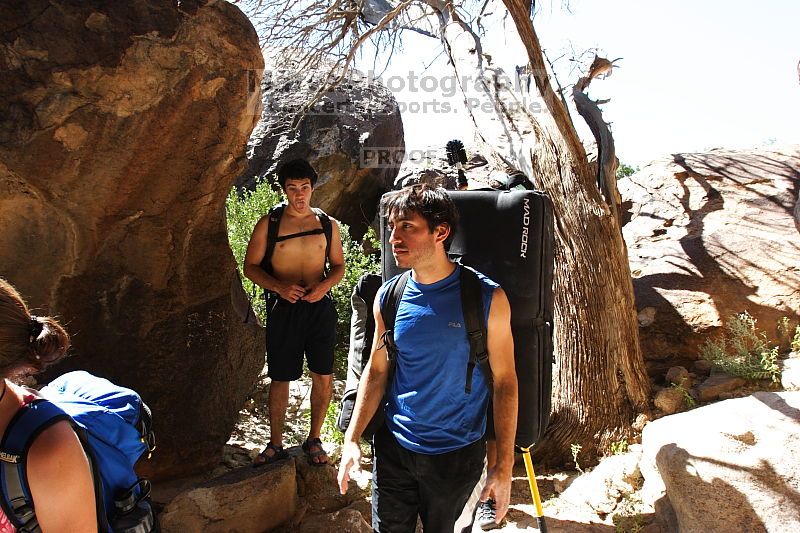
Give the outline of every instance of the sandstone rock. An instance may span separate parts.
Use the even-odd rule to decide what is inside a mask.
[[[800,248],[786,244],[797,242],[797,230],[792,216],[800,164],[800,148],[793,146],[778,150],[753,150],[747,151],[713,150],[705,153],[677,154],[670,159],[652,162],[632,176],[619,181],[618,187],[631,219],[622,229],[628,248],[637,309],[652,307],[656,310],[654,322],[640,331],[641,353],[666,353],[672,356],[666,361],[648,360],[647,366],[651,376],[660,376],[671,366],[681,365],[687,367],[697,358],[701,344],[732,315],[747,310],[774,342],[777,322],[783,315],[797,323],[800,313]]]
[[[637,317],[640,327],[646,327],[652,324],[655,320],[657,310],[653,307],[646,307],[637,313]]]
[[[720,394],[733,391],[745,385],[747,381],[741,378],[723,373],[715,373],[697,387],[698,399],[702,402],[712,401],[718,398]]]
[[[699,376],[708,376],[710,373],[713,365],[710,361],[703,359],[699,359],[693,362],[691,368],[691,372]]]
[[[637,415],[637,416],[632,425],[633,429],[638,432],[641,432],[647,423],[651,422],[651,416],[646,413],[641,413]]]
[[[691,386],[690,381],[689,372],[683,367],[673,367],[669,369],[665,377],[665,382],[676,385],[687,389]]]
[[[411,152],[401,167],[397,178],[394,184],[395,189],[414,184],[423,183],[452,190],[457,188],[457,169],[449,164],[445,145],[433,146]],[[495,166],[489,162],[481,155],[475,151],[475,147],[467,145],[465,149],[468,156],[468,160],[464,167],[469,189],[489,188],[502,189],[506,183],[508,178],[507,169]]]
[[[337,479],[337,471],[332,465],[320,466],[313,466],[308,463],[305,454],[296,458],[299,483],[299,494],[309,505],[309,512],[314,513],[326,513],[343,508],[353,501],[356,496],[361,494],[357,487],[350,490],[347,495],[340,495]]]
[[[589,507],[594,513],[604,515],[613,512],[623,495],[633,493],[641,484],[641,475],[638,464],[641,457],[641,452],[630,452],[622,454],[609,456],[603,459],[592,471],[582,475],[573,481],[570,485],[561,495],[561,500],[569,503],[577,507]]]
[[[721,402],[657,420],[646,427],[643,436],[644,451],[641,466],[645,481],[643,495],[648,502],[655,502],[666,494],[674,509],[681,532],[734,531],[795,531],[800,529],[800,502],[797,496],[800,471],[796,450],[800,449],[800,392],[767,393],[758,392],[749,397]]]
[[[264,111],[248,143],[248,167],[237,179],[237,186],[253,188],[255,176],[273,178],[281,164],[296,158],[305,158],[311,162],[319,176],[312,203],[351,227],[351,233],[357,237],[362,235],[377,213],[377,204],[381,194],[390,190],[401,163],[405,149],[402,121],[397,103],[389,90],[360,72],[353,71],[338,88],[324,95],[300,122],[296,130],[290,128],[296,112],[303,106],[310,103],[318,87],[324,83],[328,67],[323,66],[308,79],[298,79],[291,69],[268,63],[262,82]]]
[[[418,183],[424,183],[434,186],[439,186],[449,190],[457,189],[457,169],[449,164],[446,152],[446,143],[443,145],[430,147],[410,153],[408,158],[404,161],[394,185],[395,189]],[[504,179],[505,174],[489,165],[486,159],[469,146],[465,146],[469,158],[464,168],[470,187],[497,187],[501,184],[492,181],[493,176]]]
[[[552,479],[555,492],[559,494],[563,493],[580,475],[577,473],[569,474],[565,472],[560,472],[553,475]]]
[[[244,467],[217,478],[206,484],[178,495],[169,503],[160,517],[163,533],[208,532],[220,532],[259,533],[270,530],[293,519],[298,503],[295,464],[294,458],[261,468]]]
[[[240,10],[228,2],[167,2],[148,0],[94,3],[34,0],[15,4],[0,17],[0,187],[0,261],[2,272],[25,296],[32,307],[60,317],[73,335],[74,356],[52,370],[51,375],[81,367],[138,390],[153,410],[158,447],[146,474],[163,476],[202,470],[215,464],[249,390],[263,364],[263,332],[244,321],[246,309],[233,305],[244,301],[227,238],[223,205],[234,180],[244,166],[244,146],[260,111],[258,87],[248,88],[248,79],[264,65],[256,32]]]
[[[685,396],[683,391],[673,387],[668,387],[659,391],[656,395],[654,401],[656,407],[665,414],[673,414],[685,407]]]
[[[783,365],[781,377],[781,386],[786,390],[800,390],[800,358],[789,358],[782,362]]]
[[[333,513],[327,514],[310,516],[303,521],[297,529],[298,533],[328,533],[332,532],[351,533],[371,533],[373,530],[371,526],[364,518],[360,512],[354,509],[343,509]]]

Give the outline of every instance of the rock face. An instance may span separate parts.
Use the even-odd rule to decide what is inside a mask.
[[[684,413],[662,418],[647,425],[643,433],[643,457],[641,468],[646,481],[643,491],[646,500],[658,503],[665,493],[672,506],[681,532],[734,531],[800,531],[800,464],[796,452],[800,447],[800,392],[767,393],[759,392],[749,397],[724,401]]]
[[[800,358],[795,358],[784,359],[781,377],[781,385],[784,389],[796,391],[800,389]]]
[[[351,227],[351,235],[360,237],[376,215],[379,197],[390,189],[399,168],[405,148],[402,123],[398,106],[390,91],[377,82],[355,71],[336,89],[323,95],[300,122],[296,130],[291,129],[296,111],[311,102],[315,92],[325,81],[325,71],[306,80],[295,79],[289,70],[268,65],[263,77],[263,114],[248,143],[248,168],[236,179],[239,187],[254,187],[255,176],[271,178],[275,176],[280,165],[295,158],[305,158],[311,162],[319,176],[312,203]]]
[[[298,504],[294,458],[262,469],[241,468],[206,485],[182,493],[171,502],[160,516],[160,523],[164,533],[182,533],[187,531],[257,533],[271,530],[290,520],[295,514]]]
[[[654,399],[655,407],[664,413],[668,414],[672,414],[684,408],[686,403],[684,392],[676,388],[668,387],[658,391]]]
[[[73,335],[74,357],[54,369],[54,373],[82,367],[139,390],[153,410],[159,446],[147,474],[168,475],[199,470],[216,463],[239,409],[264,362],[260,329],[244,322],[244,309],[234,310],[234,300],[243,301],[226,233],[223,201],[245,162],[239,155],[260,113],[259,89],[252,74],[264,64],[254,29],[239,9],[225,2],[169,2],[134,0],[127,2],[79,3],[56,0],[0,3],[0,176],[0,273],[20,289],[33,307],[60,317]]]
[[[796,323],[800,316],[800,242],[792,213],[800,180],[800,146],[778,151],[713,151],[705,153],[675,155],[672,160],[655,161],[629,178],[620,180],[619,189],[631,219],[623,229],[628,250],[638,311],[651,308],[652,319],[641,322],[640,341],[651,375],[661,375],[671,366],[682,365],[688,368],[708,334],[713,333],[732,315],[746,310],[758,320],[758,324],[775,342],[777,321],[784,316]]]
[[[371,531],[369,524],[371,513],[363,491],[353,482],[346,495],[339,494],[335,468],[331,465],[312,467],[299,447],[287,448],[291,458],[269,466],[254,469],[249,463],[197,486],[190,488],[171,498],[160,517],[163,533],[181,533],[185,531],[259,533],[264,531],[289,532],[308,532],[337,531],[348,532]]]
[[[426,183],[433,186],[440,186],[449,190],[457,189],[457,183],[458,173],[456,167],[449,164],[445,146],[431,146],[424,149],[413,150],[408,152],[394,185],[396,189],[406,186],[419,183]],[[496,167],[489,162],[471,146],[465,146],[468,159],[464,166],[465,175],[468,181],[468,189],[488,188],[503,189],[509,178],[507,169]]]
[[[639,468],[639,463],[641,456],[641,450],[637,447],[635,451],[617,455],[613,455],[603,459],[592,471],[582,475],[575,479],[561,495],[561,500],[569,503],[577,508],[588,507],[593,514],[606,515],[612,513],[616,508],[624,495],[635,492],[641,485],[641,474]]]
[[[742,378],[722,373],[714,373],[707,379],[697,387],[698,399],[702,402],[710,401],[718,399],[721,394],[734,391],[745,385],[746,381]]]

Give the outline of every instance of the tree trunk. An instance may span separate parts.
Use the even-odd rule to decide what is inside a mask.
[[[428,1],[440,10],[443,23],[443,38],[459,79],[472,81],[460,84],[489,158],[523,170],[540,190],[546,191],[553,200],[556,221],[555,274],[555,363],[552,419],[545,437],[536,447],[536,459],[555,465],[571,461],[571,444],[582,446],[581,459],[588,462],[599,452],[607,451],[611,443],[632,436],[632,424],[638,413],[648,411],[649,382],[640,352],[632,285],[626,250],[619,223],[599,191],[595,166],[590,165],[578,136],[562,103],[551,88],[538,42],[523,1],[505,0],[530,58],[529,72],[511,80],[499,68],[493,67],[479,40],[448,6]],[[491,107],[491,111],[476,108],[477,104]]]

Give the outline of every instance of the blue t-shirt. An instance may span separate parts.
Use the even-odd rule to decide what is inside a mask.
[[[440,454],[456,450],[479,440],[485,432],[488,392],[480,365],[476,365],[473,375],[471,393],[465,393],[465,382],[470,350],[463,318],[459,277],[462,266],[457,265],[453,273],[444,279],[431,284],[421,284],[409,279],[398,307],[393,336],[398,348],[396,371],[386,406],[387,426],[404,448],[422,454]],[[481,283],[485,316],[487,321],[493,292],[499,285],[478,272]],[[378,296],[383,305],[388,282],[381,287]]]

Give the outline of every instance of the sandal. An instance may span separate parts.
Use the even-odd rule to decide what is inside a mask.
[[[308,438],[302,445],[302,451],[306,454],[309,464],[319,467],[328,465],[327,455],[328,455],[322,445],[322,441],[318,438]],[[314,461],[314,459],[318,459],[323,456],[327,457],[325,461]],[[312,447],[316,447],[316,451],[312,451]]]
[[[289,456],[288,452],[281,446],[276,446],[271,442],[269,442],[263,451],[258,454],[253,464],[254,467],[259,467],[272,464],[278,461],[288,458]],[[272,450],[272,455],[267,455],[267,450]]]

